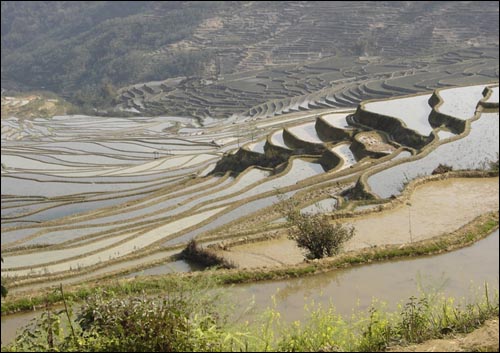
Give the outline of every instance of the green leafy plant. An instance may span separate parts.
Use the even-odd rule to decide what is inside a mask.
[[[331,224],[329,217],[323,214],[302,214],[297,208],[293,201],[289,199],[287,200],[281,200],[280,210],[285,216],[289,225],[289,239],[296,241],[298,247],[305,249],[307,250],[306,258],[315,259],[337,255],[343,249],[343,244],[354,236],[355,232],[354,227],[346,226],[340,223]]]

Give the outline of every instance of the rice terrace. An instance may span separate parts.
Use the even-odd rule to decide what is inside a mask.
[[[414,349],[498,350],[499,83],[498,2],[164,2],[124,2],[122,11],[111,2],[43,2],[37,15],[27,10],[34,4],[2,1],[1,227],[2,285],[9,291],[2,301],[2,352],[35,348],[16,338],[16,331],[54,306],[66,312],[73,333],[66,338],[49,339],[53,333],[38,335],[46,350],[216,350],[280,351],[397,350],[419,343]],[[221,289],[237,304],[226,320],[240,326],[206,320],[212,307],[187,298],[187,335],[166,339],[172,346],[148,345],[147,335],[100,342],[102,346],[80,341],[69,317],[66,300],[85,308],[87,298],[112,293],[109,300],[139,296],[146,306],[153,296],[173,298],[175,290],[207,294]],[[353,233],[332,256],[313,259],[290,235],[297,226],[283,209],[287,203],[299,217],[352,227]],[[470,306],[438,303],[455,311],[455,322],[447,316],[418,331],[406,333],[404,301],[422,311],[434,309],[431,291],[475,303],[486,291],[487,306],[471,327],[457,319]],[[18,24],[47,13],[54,27],[39,27],[38,44],[31,43]],[[396,319],[376,319],[375,298],[387,303]],[[491,338],[474,343],[471,334],[497,326]],[[253,330],[250,325],[272,306],[267,322]],[[94,326],[101,338],[121,330]],[[95,17],[93,27],[78,18],[81,11]],[[74,20],[66,21],[50,14],[54,9]],[[347,320],[356,308],[369,314]],[[424,290],[425,302],[416,302],[419,290]],[[313,301],[310,317],[302,309]],[[467,334],[461,343],[445,342]],[[277,332],[260,331],[270,323]],[[64,60],[75,60],[73,71]],[[36,56],[49,52],[46,62]],[[121,45],[134,53],[122,54]]]

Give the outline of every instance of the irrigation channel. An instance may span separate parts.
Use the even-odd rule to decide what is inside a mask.
[[[389,309],[396,309],[397,303],[417,294],[421,288],[428,293],[438,290],[449,296],[472,299],[475,291],[481,291],[486,281],[492,293],[499,289],[499,231],[497,230],[485,238],[468,247],[444,254],[419,258],[384,262],[336,270],[321,274],[302,278],[260,282],[233,286],[226,293],[238,299],[237,308],[247,308],[254,301],[253,309],[239,319],[244,320],[255,320],[267,307],[273,307],[273,295],[277,304],[274,308],[280,312],[283,319],[287,321],[301,320],[307,316],[303,306],[313,303],[320,304],[324,307],[332,303],[338,313],[348,317],[354,308],[361,310],[368,308],[374,298],[387,303]],[[6,344],[13,339],[16,330],[25,325],[41,312],[31,312],[1,317],[1,334],[2,344]]]

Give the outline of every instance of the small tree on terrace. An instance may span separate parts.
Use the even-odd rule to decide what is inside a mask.
[[[7,296],[8,292],[7,288],[3,285],[3,282],[0,286],[1,286],[1,297],[4,298]],[[2,263],[4,262],[3,257],[1,257],[1,261]]]
[[[289,225],[289,231],[288,238],[296,241],[298,247],[305,249],[307,252],[306,257],[310,259],[315,259],[337,255],[343,249],[343,244],[354,236],[355,232],[354,226],[349,227],[339,223],[331,224],[328,216],[323,214],[301,214],[297,207],[296,203],[290,199],[284,201],[281,197],[280,211],[286,218]]]

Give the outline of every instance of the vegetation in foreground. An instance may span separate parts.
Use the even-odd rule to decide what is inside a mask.
[[[58,312],[47,310],[32,328],[28,328],[18,335],[15,342],[1,350],[6,351],[267,351],[383,351],[394,345],[406,345],[458,333],[468,333],[483,324],[486,320],[499,315],[499,300],[498,293],[491,297],[486,284],[483,293],[473,302],[457,301],[435,293],[411,297],[394,312],[386,311],[384,303],[374,302],[368,311],[355,313],[351,318],[345,318],[336,313],[333,305],[325,308],[315,304],[310,308],[307,320],[303,322],[284,323],[276,310],[268,309],[260,319],[253,323],[239,323],[229,315],[231,305],[227,297],[208,280],[195,284],[180,280],[177,285],[161,297],[152,298],[144,295],[125,299],[117,298],[104,291],[91,296],[75,315],[72,307],[65,304],[65,309]]]

